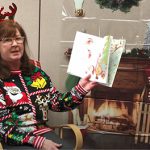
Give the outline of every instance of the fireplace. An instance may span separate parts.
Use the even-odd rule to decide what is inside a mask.
[[[88,130],[99,132],[103,131],[112,132],[119,134],[119,133],[124,134],[135,134],[137,122],[139,107],[139,103],[133,103],[129,101],[122,101],[102,99],[87,98],[86,100],[87,102],[87,114],[83,114],[86,115],[87,115],[87,120],[84,119],[88,125]]]
[[[148,99],[149,87],[146,75],[145,74],[145,68],[149,67],[150,63],[149,59],[129,58],[122,58],[114,81],[113,87],[107,87],[100,85],[95,88],[91,91],[90,95],[86,97],[83,104],[74,113],[69,115],[69,123],[74,123],[78,125],[86,126],[88,131],[104,133],[107,132],[114,134],[127,134],[135,135],[135,144],[140,140],[141,142],[150,143],[150,102]]]

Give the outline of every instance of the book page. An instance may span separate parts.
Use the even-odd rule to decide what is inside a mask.
[[[79,32],[77,32],[75,38],[74,42],[71,56],[68,68],[67,73],[77,76],[81,77],[82,78],[88,75],[89,74],[91,74],[91,81],[94,81],[102,83],[107,83],[108,79],[108,70],[109,64],[110,46],[112,37],[108,36],[107,36],[103,38],[85,33]]]
[[[109,70],[108,75],[108,82],[107,86],[112,87],[115,77],[120,61],[122,54],[123,53],[125,49],[125,45],[126,41],[123,39],[113,39],[111,47],[110,56]]]

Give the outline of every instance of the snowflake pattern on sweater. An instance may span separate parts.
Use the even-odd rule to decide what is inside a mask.
[[[70,91],[65,93],[59,93],[53,85],[50,78],[44,71],[39,68],[35,67],[33,74],[30,76],[25,75],[20,71],[12,71],[9,79],[4,80],[0,80],[0,138],[6,143],[13,145],[17,145],[30,144],[36,148],[40,149],[45,138],[39,135],[47,132],[51,130],[51,129],[43,125],[48,119],[48,110],[56,111],[61,112],[67,111],[75,108],[82,103],[83,98],[87,93],[79,84]]]

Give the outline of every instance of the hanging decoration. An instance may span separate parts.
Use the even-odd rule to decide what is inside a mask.
[[[120,10],[121,11],[126,13],[130,11],[130,10],[133,6],[137,6],[135,7],[139,6],[139,2],[142,0],[95,0],[98,5],[99,3],[100,8],[103,8],[101,9],[105,8],[112,9],[114,11]]]
[[[84,0],[74,0],[75,8],[75,16],[78,17],[83,17],[85,15],[83,9]]]

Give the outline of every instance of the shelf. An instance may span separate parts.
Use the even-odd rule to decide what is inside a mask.
[[[129,20],[125,19],[107,19],[103,18],[102,20],[102,18],[92,17],[80,17],[70,16],[66,16],[68,17],[64,17],[63,16],[62,21],[69,20],[69,19],[72,20],[72,19],[77,20],[79,19],[82,20],[80,19],[85,20],[93,20],[106,21],[116,21],[121,22],[119,21],[128,22],[136,22],[145,21],[149,21],[149,19],[147,20],[142,20],[138,21],[140,20],[136,20],[128,19]]]
[[[67,41],[63,40],[65,41],[60,41],[60,43],[73,43],[75,41],[69,41],[65,40]]]
[[[150,46],[150,42],[149,44],[139,43],[126,43],[126,46],[138,46],[136,47],[141,46]],[[74,41],[66,40],[61,40],[60,43],[74,43]]]
[[[89,20],[99,20],[95,17],[73,17],[70,16],[62,18],[62,22],[63,21],[71,19],[75,19],[78,20],[76,19]]]
[[[60,67],[64,68],[68,68],[68,65],[60,65]]]

